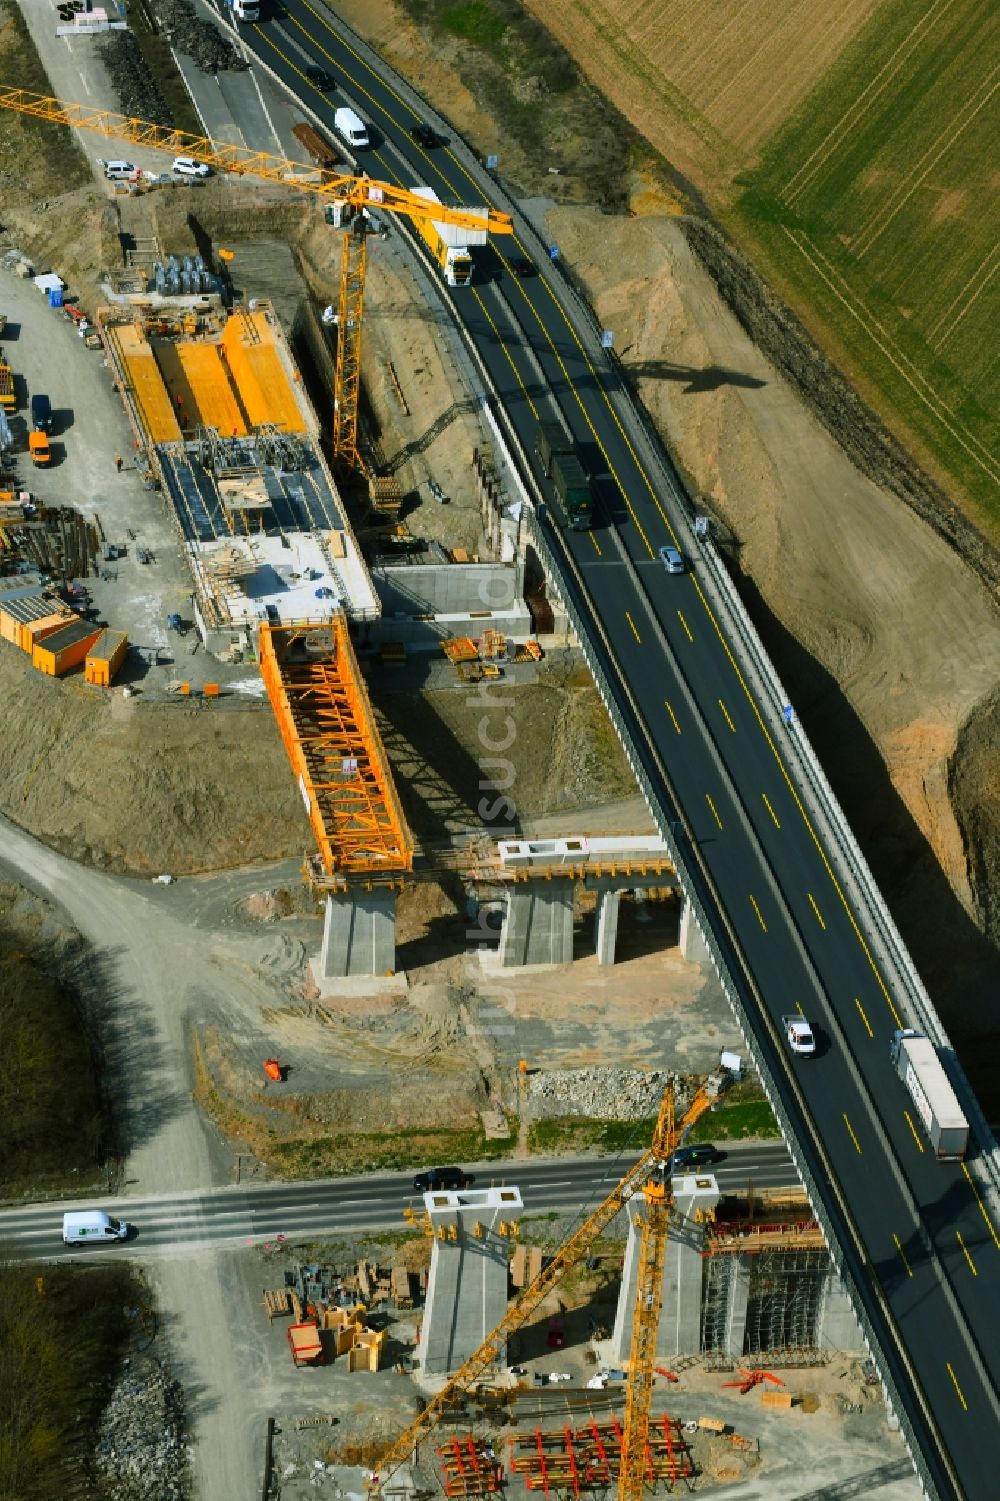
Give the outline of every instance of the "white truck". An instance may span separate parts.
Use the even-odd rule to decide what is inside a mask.
[[[257,22],[261,15],[261,0],[228,0],[228,4],[233,16],[234,20],[249,23]]]
[[[413,219],[414,226],[429,248],[448,286],[455,287],[466,286],[471,282],[473,266],[471,248],[487,245],[486,210],[473,209],[468,212],[483,214],[484,225],[483,229],[463,229],[427,218],[417,217]],[[415,186],[411,192],[440,206],[441,200],[431,187]]]
[[[370,139],[367,127],[359,115],[350,106],[341,106],[334,111],[334,130],[352,150],[364,150],[370,146]]]
[[[907,1088],[938,1158],[944,1160],[960,1160],[966,1155],[969,1129],[968,1123],[932,1042],[915,1029],[907,1028],[894,1031],[890,1052],[891,1062]]]
[[[124,1240],[129,1236],[130,1226],[126,1221],[116,1219],[103,1211],[95,1210],[65,1212],[63,1219],[62,1239],[66,1245],[76,1245]]]
[[[815,1037],[809,1024],[801,1015],[793,1014],[781,1017],[781,1023],[789,1048],[795,1056],[810,1057],[816,1053]]]

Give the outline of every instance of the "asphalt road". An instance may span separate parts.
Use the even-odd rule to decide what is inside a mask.
[[[150,1257],[197,1255],[223,1248],[261,1244],[282,1237],[291,1245],[351,1233],[403,1229],[405,1208],[421,1209],[410,1173],[289,1183],[252,1184],[122,1200],[87,1199],[86,1203],[54,1203],[0,1211],[0,1246],[17,1256],[54,1261],[111,1255],[145,1260]],[[583,1217],[607,1196],[634,1158],[601,1158],[538,1160],[521,1164],[485,1164],[475,1168],[475,1186],[514,1185],[520,1189],[527,1216],[556,1212]],[[745,1190],[748,1184],[759,1190],[797,1185],[799,1180],[783,1143],[733,1144],[712,1170],[723,1192]],[[61,1241],[61,1216],[66,1209],[100,1207],[134,1225],[134,1234],[123,1243],[67,1249]]]
[[[552,546],[569,554],[564,586],[606,636],[609,678],[636,705],[640,755],[663,792],[668,816],[680,815],[731,930],[730,957],[745,979],[757,1047],[781,1078],[786,1107],[802,1125],[798,1144],[813,1171],[940,1494],[990,1498],[997,1492],[991,1434],[1000,1435],[1000,1237],[965,1166],[936,1162],[910,1101],[889,1063],[889,1040],[900,1020],[887,978],[880,974],[865,919],[840,884],[795,786],[780,741],[759,712],[702,585],[696,547],[683,519],[671,470],[644,466],[624,418],[615,366],[593,361],[575,332],[552,278],[512,276],[509,257],[536,253],[528,236],[520,246],[501,239],[476,257],[476,285],[451,295],[515,431],[529,454],[537,421],[558,413],[577,441],[590,474],[605,474],[592,533],[553,533]],[[405,186],[430,184],[445,202],[482,203],[483,191],[448,144],[423,152],[408,137],[417,118],[395,82],[334,30],[320,5],[284,0],[259,27],[243,28],[244,41],[332,131],[333,108],[350,102],[372,128],[373,147],[360,163],[372,176]],[[781,1014],[798,1009],[814,1024],[821,1045],[814,1061],[793,1064],[784,1056],[777,1025]],[[684,577],[667,576],[656,558],[657,547],[674,541],[693,563]],[[310,61],[333,75],[333,91],[319,91],[303,72]]]

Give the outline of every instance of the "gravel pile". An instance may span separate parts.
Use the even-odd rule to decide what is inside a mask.
[[[637,1120],[656,1115],[664,1089],[672,1076],[669,1071],[646,1072],[620,1067],[592,1067],[583,1069],[534,1074],[529,1079],[528,1102],[534,1117],[576,1115],[605,1120]]]
[[[97,45],[123,113],[129,116],[168,126],[172,124],[169,108],[156,84],[134,36],[129,32],[116,32],[98,39]]]
[[[153,10],[162,33],[177,51],[191,57],[202,72],[212,74],[223,71],[247,69],[250,65],[237,51],[233,43],[218,27],[196,14],[192,0],[153,0]]]
[[[102,1417],[95,1447],[95,1463],[101,1478],[103,1493],[112,1501],[185,1501],[193,1494],[181,1388],[156,1360],[134,1358],[127,1362]]]

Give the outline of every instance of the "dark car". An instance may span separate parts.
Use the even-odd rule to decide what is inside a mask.
[[[52,410],[49,397],[44,394],[36,393],[31,396],[30,406],[32,430],[50,432],[52,428]]]
[[[330,74],[322,68],[316,65],[309,65],[303,70],[308,81],[321,91],[326,92],[333,88],[334,81]]]
[[[460,1167],[451,1166],[449,1167],[438,1167],[415,1175],[413,1182],[413,1191],[423,1193],[444,1190],[461,1190],[471,1185],[474,1180],[473,1175],[465,1173]]]
[[[671,1159],[671,1172],[678,1172],[688,1168],[715,1163],[724,1156],[712,1143],[700,1143],[679,1148],[673,1155]]]
[[[425,123],[416,123],[410,129],[409,134],[416,145],[424,149],[432,149],[441,143],[435,129]]]
[[[533,263],[525,257],[513,257],[509,263],[511,272],[515,276],[521,279],[529,278],[534,274],[535,270]]]

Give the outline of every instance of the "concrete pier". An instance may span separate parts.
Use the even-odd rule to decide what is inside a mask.
[[[321,987],[323,980],[357,976],[387,976],[395,973],[395,892],[388,888],[375,888],[369,891],[359,890],[327,897],[322,945],[318,962],[315,966],[316,978]]]
[[[508,1187],[427,1193],[423,1199],[434,1236],[425,1307],[417,1355],[422,1370],[428,1374],[446,1374],[459,1368],[503,1318],[508,1301],[508,1266],[511,1237],[509,1227],[522,1216],[522,1200],[518,1188]]]
[[[682,901],[679,936],[679,944],[682,956],[688,961],[702,964],[711,963],[708,948],[696,922],[690,902],[684,897]]]
[[[711,1174],[695,1176],[689,1175],[674,1180],[674,1204],[663,1274],[661,1315],[656,1347],[657,1357],[668,1358],[682,1354],[698,1354],[701,1347],[701,1316],[705,1236],[704,1223],[697,1217],[715,1208],[721,1197],[716,1180]],[[644,1199],[637,1195],[629,1204],[630,1223],[620,1293],[612,1339],[612,1357],[619,1365],[627,1365],[630,1355],[642,1228],[647,1213]]]
[[[513,968],[539,964],[556,966],[571,963],[573,954],[574,881],[554,876],[510,888],[501,932],[499,963],[500,968]]]

